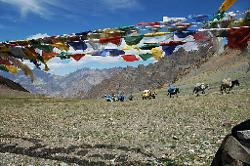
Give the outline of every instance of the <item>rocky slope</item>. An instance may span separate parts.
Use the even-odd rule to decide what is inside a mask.
[[[201,46],[198,50],[194,51],[190,51],[188,52],[181,48],[177,51],[173,53],[170,57],[166,57],[162,59],[158,62],[154,64],[151,64],[147,66],[139,65],[137,68],[133,67],[124,68],[120,73],[115,75],[108,79],[102,81],[102,83],[92,87],[92,88],[87,95],[82,94],[82,96],[89,98],[93,98],[100,97],[106,94],[117,93],[123,91],[127,94],[134,92],[140,91],[146,89],[153,89],[160,88],[171,82],[175,82],[180,77],[186,74],[194,68],[199,67],[203,63],[208,60],[209,57],[213,56],[217,49],[213,47],[207,47]]]
[[[20,84],[16,83],[11,80],[8,79],[1,76],[0,77],[0,90],[2,90],[6,89],[20,91],[24,92],[28,92],[27,90],[23,88]]]
[[[121,68],[103,69],[104,70],[92,69],[84,68],[80,70],[79,70],[68,75],[60,79],[60,83],[59,83],[61,88],[65,90],[61,91],[60,92],[60,96],[69,97],[78,97],[80,93],[81,94],[85,94],[94,86],[99,84],[105,79],[107,79],[116,74],[120,72]]]

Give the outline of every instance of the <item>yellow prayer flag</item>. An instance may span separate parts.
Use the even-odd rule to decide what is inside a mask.
[[[230,8],[237,0],[225,0],[220,7],[219,11],[220,9],[220,12],[224,12]]]
[[[46,63],[44,64],[45,66],[44,71],[49,71],[48,65]]]
[[[69,46],[67,46],[67,45],[63,43],[58,42],[50,45],[57,48],[60,50],[65,51],[63,50],[68,51],[69,50]]]
[[[151,49],[151,53],[156,60],[160,60],[163,56],[163,50],[158,47],[154,48]]]
[[[18,71],[18,70],[15,66],[11,65],[5,65],[5,66],[8,70],[10,73],[16,74]]]
[[[152,37],[157,36],[161,36],[171,33],[169,32],[156,32],[154,33],[147,33],[143,35],[146,37]]]
[[[136,50],[140,50],[140,49],[137,45],[133,45],[129,46],[130,45],[126,45],[121,49],[124,50],[130,50],[135,49]]]
[[[9,48],[5,46],[0,46],[0,51],[1,55],[8,56],[8,55],[10,52]]]

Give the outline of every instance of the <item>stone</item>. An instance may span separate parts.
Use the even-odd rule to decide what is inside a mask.
[[[246,130],[242,131],[237,131],[237,136],[240,138],[238,139],[245,140],[250,140],[250,130]]]

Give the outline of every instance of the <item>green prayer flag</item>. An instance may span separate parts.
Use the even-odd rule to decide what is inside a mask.
[[[8,72],[10,71],[3,65],[0,65],[0,70]]]
[[[50,45],[41,45],[37,47],[37,48],[46,52],[49,53],[53,52],[53,47]]]
[[[145,61],[152,57],[152,54],[148,53],[144,54],[139,54],[139,55],[143,60],[144,61]]]
[[[124,39],[127,45],[137,45],[139,43],[141,43],[139,42],[143,39],[143,35],[139,35],[135,36],[126,36]]]
[[[215,19],[220,20],[224,17],[224,14],[225,12],[218,11],[216,15],[213,19],[213,21],[217,20]]]
[[[42,43],[40,42],[42,41],[38,40],[37,41],[33,39],[34,40],[29,41],[29,43],[31,46],[31,47],[35,49],[36,48],[37,48],[44,51],[48,53],[53,52],[53,47],[50,45]]]
[[[129,31],[137,29],[133,26],[124,26],[117,28],[122,31]]]
[[[45,63],[45,62],[42,56],[38,55],[37,58],[40,62]]]
[[[59,54],[54,55],[57,57],[58,57],[62,60],[66,59],[70,59],[70,55],[66,52],[62,52]]]
[[[151,50],[153,48],[158,47],[161,45],[158,43],[154,43],[152,44],[147,44],[140,47],[141,50]]]

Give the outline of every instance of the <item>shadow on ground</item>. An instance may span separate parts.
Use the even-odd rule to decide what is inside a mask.
[[[5,153],[5,152],[17,154],[22,155],[26,155],[31,157],[47,159],[65,162],[65,163],[72,164],[87,165],[85,166],[92,165],[90,166],[97,165],[103,166],[112,165],[150,165],[154,163],[164,163],[172,166],[176,166],[175,162],[169,159],[163,158],[165,159],[155,157],[152,153],[145,152],[142,148],[122,146],[115,145],[109,144],[100,144],[92,145],[84,143],[79,146],[71,145],[67,147],[49,147],[48,145],[44,144],[42,140],[35,139],[31,138],[25,138],[19,137],[12,135],[0,135],[0,139],[2,140],[0,144],[0,153]],[[129,156],[125,153],[134,153],[150,160],[140,161],[129,161]],[[117,151],[121,151],[124,153],[122,154],[101,153],[89,154],[89,152],[93,150],[98,150]],[[89,161],[94,159],[92,158],[98,158],[100,161]],[[108,164],[104,161],[113,161],[113,164]]]

